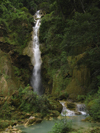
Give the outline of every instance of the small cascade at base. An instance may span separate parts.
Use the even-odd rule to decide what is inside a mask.
[[[74,116],[78,113],[76,112],[80,112],[81,115],[87,115],[86,111],[86,107],[85,104],[76,104],[76,110],[74,111],[70,110],[66,108],[65,103],[64,101],[60,101],[61,105],[62,103],[63,108],[61,114],[63,116]]]
[[[86,108],[85,104],[76,104],[77,108],[77,111],[81,113],[82,115],[86,115],[87,113],[86,112]]]
[[[61,105],[62,103],[63,108],[61,114],[63,116],[75,116],[75,112],[70,110],[66,108],[65,103],[66,102],[61,102],[60,100]]]

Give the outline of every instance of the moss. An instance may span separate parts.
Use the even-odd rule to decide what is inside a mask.
[[[66,105],[68,109],[73,110],[77,109],[76,108],[76,105],[74,103],[70,102],[66,102],[66,104],[64,105]]]
[[[16,125],[17,121],[15,120],[1,120],[0,118],[0,129],[1,131],[6,128],[10,125],[13,125],[11,126]]]
[[[56,95],[58,98],[61,94],[62,95],[63,92],[68,84],[70,83],[71,79],[72,78],[64,78],[62,74],[59,74],[59,71],[57,75],[56,73],[53,77],[53,84],[52,91],[52,95]]]
[[[17,87],[15,83],[14,84],[13,75],[12,68],[10,56],[2,51],[0,49],[0,63],[1,61],[0,66],[0,89],[1,95],[8,95],[12,93],[13,91],[17,89]]]
[[[70,97],[71,99],[76,100],[77,96],[80,95],[84,95],[85,93],[85,89],[81,87],[83,86],[80,86],[78,82],[76,81],[78,80],[72,79],[68,86],[67,86],[66,90],[69,95],[69,99]]]

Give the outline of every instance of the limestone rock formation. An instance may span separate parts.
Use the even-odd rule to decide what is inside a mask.
[[[0,50],[0,58],[1,56],[0,61],[0,95],[5,95],[3,96],[10,94],[15,90],[17,89],[17,87],[14,81],[14,79],[13,75],[14,77],[11,63],[10,57],[8,56],[9,55]]]

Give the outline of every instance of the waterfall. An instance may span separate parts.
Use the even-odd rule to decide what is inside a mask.
[[[86,108],[85,104],[77,104],[77,111],[81,113],[82,115],[86,115],[87,113],[86,112]]]
[[[76,104],[76,108],[75,111],[70,110],[66,108],[65,103],[64,101],[60,101],[61,105],[62,103],[63,108],[61,114],[63,116],[73,116],[77,115],[77,114],[79,111],[81,115],[87,115],[86,108],[85,104]]]
[[[35,22],[35,26],[33,28],[33,33],[32,48],[33,55],[32,60],[32,64],[34,64],[34,66],[31,79],[31,85],[34,91],[35,92],[39,95],[42,95],[43,93],[43,91],[41,79],[41,66],[42,62],[41,57],[41,53],[39,47],[39,36],[38,38],[39,34],[39,29],[41,22],[40,24],[41,19],[41,15],[42,16],[40,12],[40,9],[39,12],[38,10],[34,16]]]
[[[61,114],[63,116],[75,116],[75,112],[70,110],[66,108],[65,103],[66,102],[61,102],[60,100],[61,105],[62,103],[63,108]]]

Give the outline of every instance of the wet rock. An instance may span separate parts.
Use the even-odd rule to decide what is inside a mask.
[[[36,118],[35,124],[36,123],[41,123],[42,121],[42,119],[40,118]]]
[[[12,67],[11,60],[9,55],[0,50],[0,96],[8,96],[6,95],[11,94],[15,91],[13,90],[17,90],[17,87],[14,81],[13,72]]]
[[[28,117],[30,118],[26,120],[24,125],[26,126],[31,125],[33,125],[37,123],[41,123],[42,119],[41,118],[37,118],[34,116],[30,116],[32,117]]]
[[[6,127],[5,133],[21,133],[22,131],[18,129],[17,130],[14,126],[13,128],[11,125],[7,128]]]
[[[14,128],[9,128],[11,129],[7,128],[3,133],[22,133],[22,131],[18,129]]]
[[[59,101],[53,100],[54,99],[49,99],[50,103],[49,108],[51,110],[56,110],[61,113],[62,109],[62,106]]]
[[[75,110],[76,108],[76,104],[72,102],[66,102],[65,104],[68,109],[71,110]]]
[[[12,128],[11,124],[8,128],[8,129],[12,129]]]
[[[26,121],[25,126],[27,126],[33,124],[35,121],[36,123],[36,118],[33,116],[31,116],[28,120],[27,118],[27,123]]]
[[[44,117],[44,120],[53,120],[53,117],[50,117],[50,115],[46,115],[48,116]]]
[[[81,115],[81,112],[75,112],[75,115]]]
[[[42,118],[42,114],[40,113],[33,113],[33,117],[34,116],[37,118]]]
[[[24,118],[28,118],[32,115],[30,113],[26,113],[24,117]]]
[[[54,110],[52,110],[50,114],[50,117],[58,117],[60,114],[58,111]]]

